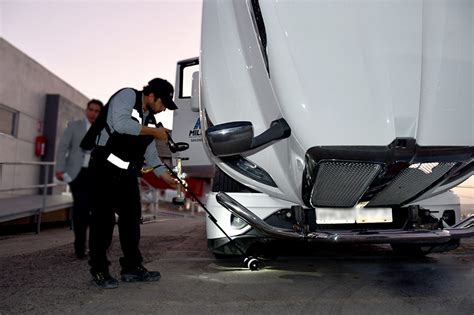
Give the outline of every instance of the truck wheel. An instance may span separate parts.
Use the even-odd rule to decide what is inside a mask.
[[[260,263],[258,259],[251,256],[244,258],[244,263],[247,268],[252,271],[256,271],[259,269]]]

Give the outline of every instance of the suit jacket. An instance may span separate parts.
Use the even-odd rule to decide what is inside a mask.
[[[71,178],[72,181],[77,177],[83,165],[86,151],[80,148],[80,144],[87,130],[87,124],[85,119],[86,118],[69,122],[60,140],[58,147],[56,158],[56,171],[62,171],[67,173]]]

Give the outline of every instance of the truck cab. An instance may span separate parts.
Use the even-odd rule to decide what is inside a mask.
[[[183,138],[203,146],[206,159],[229,176],[258,194],[219,192],[210,196],[209,204],[219,222],[234,240],[248,249],[253,243],[279,239],[331,243],[388,243],[398,250],[413,249],[424,253],[455,248],[461,238],[474,235],[473,216],[462,221],[456,209],[436,209],[431,199],[442,195],[474,174],[474,148],[472,86],[473,56],[470,50],[473,42],[472,11],[466,1],[416,2],[389,1],[383,4],[375,0],[356,6],[347,6],[337,2],[316,2],[218,1],[204,1],[199,72],[193,70],[194,83],[182,83],[183,75],[191,59],[178,63],[177,87],[192,86],[187,109],[196,114],[182,131],[175,125],[173,136],[180,132]],[[225,253],[233,253],[228,239],[209,225],[208,236],[211,249]],[[190,168],[193,163],[193,154],[186,153]],[[201,132],[190,129],[199,125]],[[179,118],[181,108],[174,115]]]

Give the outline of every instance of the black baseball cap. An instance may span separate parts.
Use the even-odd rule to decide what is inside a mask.
[[[154,94],[156,98],[160,98],[163,104],[167,109],[176,111],[177,107],[173,100],[174,89],[172,85],[167,81],[163,79],[159,78],[155,78],[148,82],[148,86],[144,87],[144,91],[150,92]]]

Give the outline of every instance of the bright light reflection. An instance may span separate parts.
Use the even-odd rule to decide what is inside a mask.
[[[418,163],[410,165],[409,168],[413,169],[417,169],[425,173],[425,174],[429,174],[432,173],[432,169],[439,165],[440,164],[436,162],[434,163]]]

